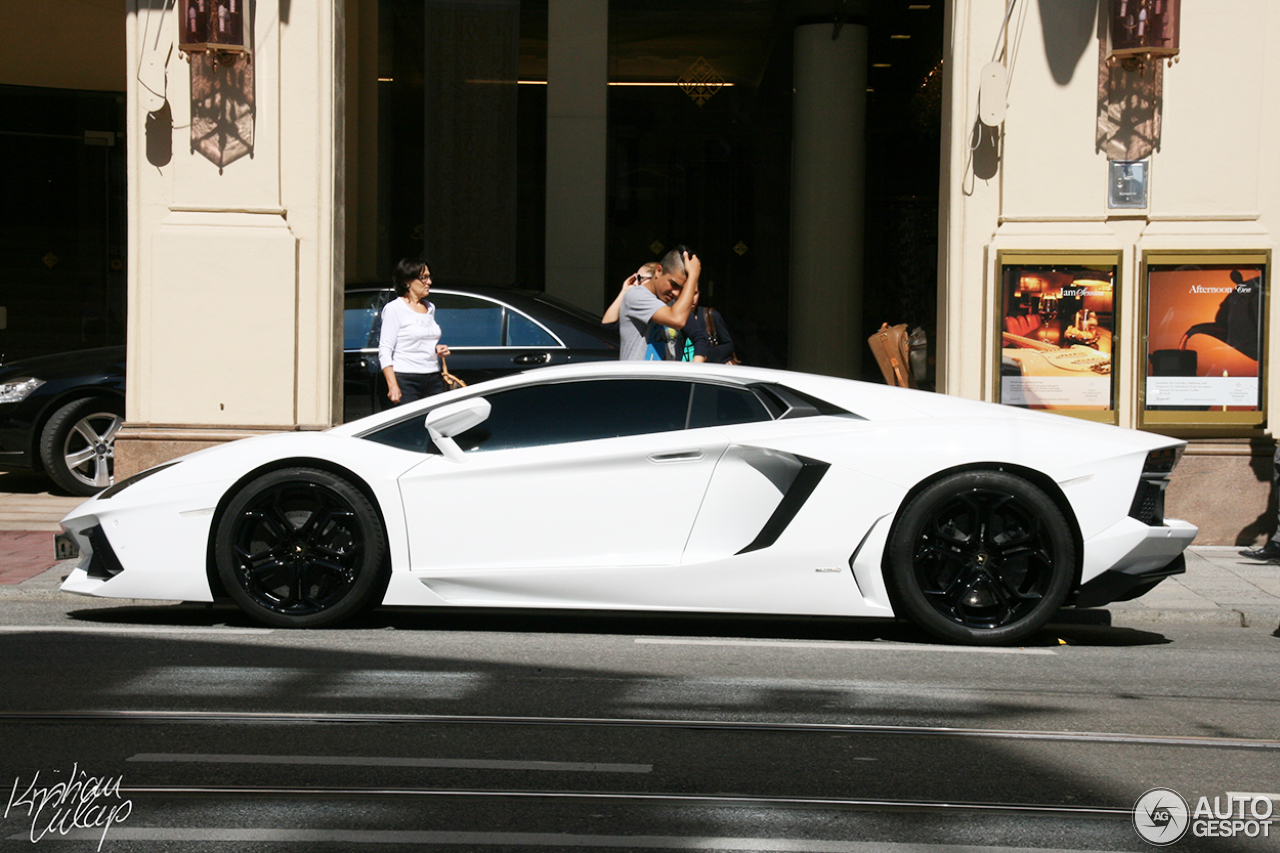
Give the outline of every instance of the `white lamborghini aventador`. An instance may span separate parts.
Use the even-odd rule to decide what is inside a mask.
[[[328,626],[376,604],[442,607],[553,608],[904,617],[948,642],[1013,643],[1037,631],[1063,606],[1094,606],[1139,595],[1184,567],[1182,553],[1198,532],[1192,524],[1163,517],[1163,490],[1184,445],[1175,439],[1058,416],[873,384],[750,367],[632,362],[599,362],[547,368],[474,385],[317,433],[290,433],[247,439],[189,455],[116,484],[68,514],[62,525],[82,558],[62,589],[95,596],[206,601],[227,595],[255,619],[272,626]]]

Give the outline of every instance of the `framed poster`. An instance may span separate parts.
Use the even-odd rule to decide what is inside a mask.
[[[998,261],[1000,273],[999,328],[999,379],[998,402],[1007,405],[1046,410],[1112,423],[1116,421],[1114,356],[1119,258],[1117,254],[1065,254],[1043,255],[1002,253]]]
[[[1146,368],[1142,391],[1142,424],[1147,425],[1261,425],[1265,419],[1263,366],[1264,362],[1267,276],[1270,255],[1262,253],[1146,254],[1143,264]]]

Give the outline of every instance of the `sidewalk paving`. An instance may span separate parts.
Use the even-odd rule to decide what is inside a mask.
[[[1063,621],[1100,623],[1120,627],[1150,627],[1165,624],[1194,624],[1239,627],[1259,627],[1274,631],[1280,628],[1280,563],[1261,563],[1239,556],[1240,548],[1228,546],[1194,546],[1186,551],[1187,573],[1169,578],[1138,599],[1083,611],[1062,611]],[[53,533],[60,530],[59,519],[84,499],[49,492],[48,482],[35,475],[0,472],[0,597],[61,595],[57,589],[76,561],[56,561],[53,548]]]

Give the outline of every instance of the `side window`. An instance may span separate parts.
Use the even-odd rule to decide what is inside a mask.
[[[522,387],[487,395],[492,411],[488,420],[456,438],[461,449],[468,451],[512,449],[679,430],[684,428],[689,407],[691,384],[683,381],[608,379]]]
[[[433,294],[427,298],[436,306],[436,320],[442,331],[441,342],[452,347],[496,347],[502,345],[502,332],[503,306],[490,301],[456,294]]]
[[[400,449],[418,453],[431,453],[436,451],[424,424],[425,413],[421,413],[411,418],[387,426],[364,436],[365,439]]]
[[[689,428],[709,427],[772,420],[770,413],[757,396],[746,389],[698,382],[694,388],[689,420]]]
[[[508,310],[508,345],[518,347],[558,347],[558,343],[554,337],[527,317],[513,310]]]

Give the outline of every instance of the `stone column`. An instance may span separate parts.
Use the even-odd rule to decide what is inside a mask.
[[[340,420],[343,237],[341,213],[344,57],[342,0],[254,6],[252,60],[214,64],[201,54],[184,60],[156,30],[176,32],[177,23],[160,2],[131,0],[128,23],[129,67],[160,63],[163,72],[148,75],[149,88],[131,74],[128,92],[129,192],[128,375],[126,423],[116,440],[116,479],[198,448],[255,433],[325,428]]]
[[[866,344],[862,329],[863,254],[865,175],[865,94],[867,75],[867,29],[863,26],[844,23],[833,40],[834,24],[801,25],[795,29],[790,316],[789,364],[791,369],[847,377],[858,377]]]
[[[546,218],[546,292],[594,311],[600,311],[604,285],[605,250],[608,33],[608,3],[603,0],[549,0],[547,121]]]

